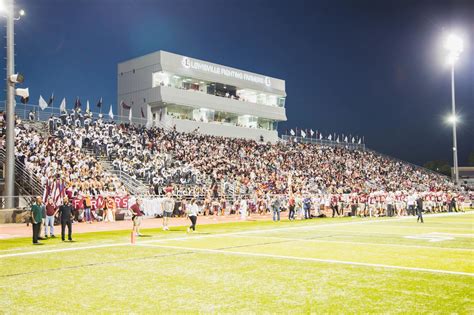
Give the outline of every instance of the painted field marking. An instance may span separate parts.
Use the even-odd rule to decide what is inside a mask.
[[[456,251],[474,251],[474,248],[470,249],[470,248],[441,247],[437,246],[412,245],[408,244],[403,244],[381,243],[366,242],[344,241],[337,241],[317,239],[292,238],[283,237],[263,236],[250,236],[230,235],[230,237],[253,238],[251,237],[261,238],[272,239],[293,241],[297,242],[301,241],[306,242],[331,243],[349,244],[356,245],[364,245],[390,247],[416,248],[425,249],[451,250]]]
[[[397,228],[409,228],[414,229],[412,228],[421,229],[440,229],[455,230],[472,231],[472,228],[451,227],[446,227],[444,228],[437,225],[438,226],[423,225],[418,225],[414,224],[413,226],[408,225],[395,225],[392,227]]]
[[[218,237],[232,235],[237,235],[254,234],[278,231],[295,230],[316,229],[324,227],[337,226],[342,226],[385,222],[390,221],[390,222],[407,220],[408,219],[413,219],[410,217],[399,217],[401,218],[389,219],[370,219],[354,222],[353,221],[347,222],[322,224],[318,224],[298,226],[286,227],[269,229],[249,230],[234,232],[193,236],[187,235],[182,237],[170,238],[164,238],[155,240],[141,241],[137,244],[157,243],[160,242],[172,241]],[[95,245],[77,247],[53,249],[47,250],[30,251],[18,253],[13,253],[0,255],[0,259],[5,258],[41,254],[75,251],[91,249],[124,246],[131,245],[127,242],[125,243],[119,243]],[[437,216],[435,217],[450,216],[454,216],[470,214],[468,211],[464,213],[448,213],[427,215],[424,217]]]
[[[446,235],[457,237],[461,237],[472,238],[474,237],[474,234],[466,234],[450,233],[438,232],[434,232],[431,234]]]
[[[446,236],[432,233],[429,233],[425,234],[421,234],[409,236],[404,236],[404,238],[411,239],[421,240],[425,240],[431,242],[439,242],[451,240],[454,240],[455,238],[451,236]]]
[[[7,239],[16,237],[20,237],[21,235],[4,234],[3,234],[0,234],[0,239]]]
[[[233,251],[213,249],[208,249],[188,247],[147,244],[137,244],[137,246],[153,247],[160,248],[177,249],[195,252],[204,252],[218,254],[225,254],[241,256],[259,257],[292,260],[306,261],[337,264],[361,266],[366,267],[371,267],[415,271],[444,274],[460,275],[474,277],[474,273],[452,271],[446,270],[433,269],[401,266],[358,262],[347,261],[328,259],[324,259],[304,257],[299,257],[282,255],[258,253],[244,252]]]

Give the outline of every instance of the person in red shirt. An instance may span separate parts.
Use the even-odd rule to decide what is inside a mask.
[[[53,199],[52,197],[48,197],[47,203],[45,207],[46,213],[46,218],[44,228],[45,226],[45,237],[48,237],[48,233],[47,231],[49,225],[50,227],[50,234],[49,236],[53,238],[55,237],[54,232],[54,220],[56,215],[58,211],[58,207],[54,204]]]
[[[130,209],[132,213],[133,229],[133,233],[134,233],[138,236],[143,236],[140,232],[140,227],[143,215],[142,207],[142,203],[141,199],[137,198],[135,204],[133,204],[130,208]]]
[[[289,219],[290,221],[295,219],[295,199],[293,195],[291,195],[288,202],[289,206]]]

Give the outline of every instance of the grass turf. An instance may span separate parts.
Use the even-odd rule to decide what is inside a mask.
[[[424,224],[417,224],[415,218],[390,219],[363,219],[357,218],[319,219],[291,222],[245,222],[198,226],[198,233],[187,235],[184,227],[174,228],[168,232],[157,230],[144,230],[150,237],[139,238],[134,246],[129,245],[130,231],[86,233],[74,235],[76,243],[63,243],[58,239],[47,240],[43,246],[32,246],[30,238],[0,240],[0,312],[9,313],[44,312],[51,313],[192,313],[205,312],[228,313],[252,312],[263,313],[454,313],[469,314],[474,312],[473,301],[474,268],[473,213],[463,215],[427,217]],[[432,241],[431,236],[450,236],[440,241]],[[396,269],[389,266],[408,268]]]

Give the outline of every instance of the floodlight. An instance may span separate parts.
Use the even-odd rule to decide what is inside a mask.
[[[28,98],[29,96],[29,88],[17,88],[16,91],[16,95],[19,96],[23,97],[24,98]]]
[[[21,73],[17,73],[17,74],[10,75],[9,80],[12,83],[16,83],[14,84],[18,83],[20,84],[24,82],[24,77]]]
[[[446,39],[445,45],[445,49],[449,51],[451,53],[457,54],[459,55],[463,50],[463,41],[460,37],[455,34],[449,34],[447,38]]]
[[[454,34],[449,34],[446,39],[446,40],[444,44],[444,48],[448,51],[447,61],[449,65],[453,66],[457,61],[464,48],[462,38]]]
[[[458,117],[454,115],[449,115],[448,117],[447,115],[446,121],[451,124],[454,124],[458,122]]]
[[[25,12],[22,8],[19,12],[20,16],[24,16],[25,14]]]

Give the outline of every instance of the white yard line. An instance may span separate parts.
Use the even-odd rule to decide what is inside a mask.
[[[408,228],[412,228],[410,229],[417,228],[438,230],[456,230],[471,231],[474,229],[472,228],[450,227],[434,226],[422,224],[415,224],[413,225],[393,225],[393,228],[403,228],[401,229]]]
[[[461,237],[472,238],[474,237],[474,234],[465,234],[451,233],[437,232],[433,232],[429,234],[441,235],[445,235],[457,237]]]
[[[325,240],[319,239],[315,239],[293,238],[282,237],[264,236],[256,236],[259,238],[294,241],[297,242],[307,242],[330,243],[335,243],[357,245],[369,245],[387,247],[404,247],[409,248],[432,249],[446,250],[463,251],[474,251],[474,249],[464,248],[442,247],[430,246],[402,244],[381,243],[365,242],[343,241],[335,241],[324,239]],[[254,236],[251,236],[230,235],[230,237],[250,238]]]
[[[62,252],[74,251],[90,249],[103,248],[120,246],[129,245],[129,243],[117,243],[113,244],[108,244],[98,245],[84,246],[78,247],[62,248],[45,250],[35,251],[31,251],[25,252],[0,255],[0,258],[4,258],[20,256],[24,256],[40,254],[44,254]]]
[[[176,249],[195,252],[202,252],[218,254],[226,254],[242,256],[246,256],[270,258],[293,260],[317,262],[338,264],[362,266],[367,267],[373,267],[414,271],[418,271],[432,273],[459,275],[474,277],[474,273],[463,272],[444,270],[401,266],[380,264],[345,261],[329,259],[324,259],[304,257],[300,257],[281,255],[246,252],[231,251],[225,250],[209,249],[175,246],[160,245],[148,244],[139,244],[138,246],[152,247],[168,249]]]
[[[385,219],[365,219],[361,221],[353,221],[337,223],[302,225],[270,229],[248,230],[235,232],[211,234],[193,236],[191,235],[186,235],[182,237],[170,238],[162,238],[154,240],[140,241],[138,243],[142,244],[181,240],[197,239],[206,238],[210,238],[233,235],[240,235],[272,232],[276,231],[297,230],[316,229],[324,227],[337,226],[355,225],[373,223],[401,221],[411,219],[413,217],[399,217],[401,218]],[[0,259],[5,258],[31,255],[63,252],[102,248],[131,245],[128,241],[125,243],[120,243],[96,245],[77,247],[32,251],[0,255]],[[465,213],[448,213],[427,215],[426,217],[433,216],[439,217],[442,216],[454,216],[468,214],[467,212]]]

